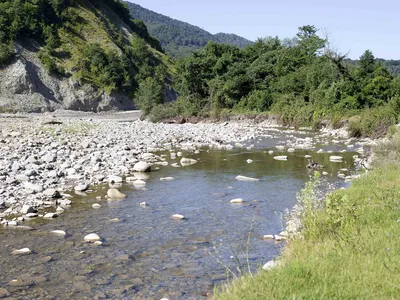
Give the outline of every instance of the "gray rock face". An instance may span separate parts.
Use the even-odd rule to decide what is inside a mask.
[[[66,109],[86,111],[105,111],[113,109],[119,109],[123,110],[134,109],[134,103],[129,97],[121,94],[113,93],[109,95],[104,92],[100,92],[88,85],[80,85],[79,83],[68,78],[58,78],[54,76],[50,76],[43,66],[38,58],[36,53],[30,51],[18,44],[18,51],[21,56],[16,61],[2,69],[0,73],[0,107],[16,111],[27,112],[35,112],[52,111],[56,109]]]

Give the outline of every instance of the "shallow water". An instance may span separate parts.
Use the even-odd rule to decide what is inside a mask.
[[[199,154],[189,156],[200,160],[197,164],[185,168],[162,167],[157,171],[149,174],[146,189],[138,190],[126,184],[120,190],[128,194],[128,198],[120,201],[95,200],[96,195],[105,195],[107,187],[103,187],[86,197],[75,198],[72,207],[56,219],[27,221],[23,223],[35,229],[30,231],[9,228],[0,230],[0,287],[4,287],[17,299],[34,299],[38,298],[55,299],[158,299],[165,297],[172,299],[201,299],[211,295],[215,285],[223,283],[227,278],[226,266],[236,272],[239,264],[247,270],[247,257],[252,271],[277,255],[284,244],[261,239],[266,234],[278,234],[284,229],[282,216],[286,208],[291,208],[296,202],[296,196],[311,174],[305,167],[306,163],[305,154],[312,154],[315,161],[326,165],[325,171],[330,172],[325,181],[339,186],[344,183],[336,176],[339,168],[352,168],[352,153],[337,153],[345,158],[343,163],[329,163],[329,156],[334,154],[319,154],[308,151],[281,152],[289,156],[288,161],[276,161],[265,146],[270,146],[266,140],[259,140],[256,148],[251,150],[237,149],[229,151],[203,151]],[[100,247],[83,242],[83,236],[93,232],[99,234],[104,243]],[[34,253],[26,256],[12,256],[12,250],[24,247],[32,249]],[[260,178],[260,182],[244,182],[234,179],[238,175]],[[67,231],[67,237],[55,236],[49,232],[58,229]],[[232,198],[242,198],[246,200],[245,204],[229,204]],[[184,215],[186,220],[175,220],[170,217],[178,213]],[[253,222],[253,228],[247,256],[247,238]],[[159,181],[161,177],[174,176],[173,181]],[[96,210],[91,207],[93,203],[100,203],[102,207]],[[145,209],[138,204],[144,201],[148,204]],[[345,148],[336,145],[335,152]],[[253,159],[253,163],[247,164],[246,159]],[[121,222],[111,222],[115,218],[119,218]],[[241,262],[235,261],[236,255]]]

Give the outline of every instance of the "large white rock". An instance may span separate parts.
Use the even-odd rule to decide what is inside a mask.
[[[259,179],[257,178],[253,178],[240,175],[239,175],[235,177],[237,180],[242,181],[259,181]]]
[[[84,238],[85,241],[89,242],[93,242],[100,241],[101,239],[96,233],[93,233],[86,235]]]
[[[37,192],[38,193],[43,191],[43,186],[39,185],[40,184],[35,184],[28,182],[23,182],[25,188],[34,192]]]
[[[75,191],[82,192],[88,190],[89,186],[88,185],[84,183],[81,183],[76,186],[74,188]]]
[[[23,249],[14,250],[12,253],[12,254],[17,255],[25,255],[30,254],[33,252],[28,248],[21,248]]]
[[[274,239],[274,235],[264,235],[263,238],[265,240],[267,240]]]
[[[97,209],[101,208],[101,205],[97,203],[95,203],[91,206],[95,209]]]
[[[183,158],[180,160],[180,164],[183,166],[189,166],[197,163],[198,161],[194,159],[190,158]]]
[[[279,265],[278,262],[272,260],[270,261],[269,261],[265,264],[264,265],[262,268],[264,270],[271,270],[275,268]]]
[[[59,216],[55,213],[46,213],[43,217],[43,218],[48,219],[52,219],[57,217]]]
[[[133,182],[133,185],[136,187],[142,187],[146,186],[146,182],[142,180],[137,180]]]
[[[134,165],[133,170],[135,172],[149,172],[151,171],[151,167],[148,163],[143,161],[140,161]]]
[[[111,188],[113,189],[109,189],[107,192],[108,197],[112,199],[122,199],[126,197],[127,196],[118,190],[119,189]]]

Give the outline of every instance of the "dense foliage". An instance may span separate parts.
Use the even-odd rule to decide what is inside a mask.
[[[253,45],[243,49],[233,46],[210,43],[191,57],[180,59],[177,63],[177,86],[181,96],[176,105],[177,114],[188,115],[199,115],[217,117],[228,110],[244,113],[249,112],[259,113],[268,111],[280,115],[283,122],[298,125],[310,125],[317,126],[322,119],[330,119],[337,122],[344,116],[350,117],[364,111],[361,120],[354,118],[351,128],[354,135],[370,135],[372,131],[378,129],[384,133],[388,127],[396,122],[400,111],[400,79],[394,76],[378,61],[368,49],[360,58],[357,66],[344,63],[344,58],[328,49],[326,40],[318,36],[314,26],[302,26],[295,38],[288,40],[281,40],[277,38],[260,39]]]
[[[150,34],[158,39],[165,50],[174,57],[186,56],[192,53],[193,51],[198,50],[205,46],[208,42],[212,41],[223,44],[235,45],[241,48],[253,43],[252,42],[236,35],[232,34],[219,33],[214,35],[200,28],[181,21],[176,20],[144,8],[136,4],[126,2],[132,16],[136,19],[143,20],[149,29]]]

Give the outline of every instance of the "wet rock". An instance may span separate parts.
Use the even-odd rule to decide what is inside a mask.
[[[239,175],[235,177],[236,180],[243,181],[259,181],[259,179],[257,178],[253,178],[240,175]]]
[[[50,232],[52,233],[59,236],[66,236],[66,232],[62,230],[54,230]]]
[[[47,213],[42,217],[45,219],[52,219],[58,217],[58,214],[56,213]]]
[[[183,166],[189,166],[197,163],[198,161],[194,159],[188,158],[183,158],[180,160],[180,164]]]
[[[249,159],[248,159],[245,161],[249,164],[253,163],[253,160]]]
[[[89,189],[89,188],[88,184],[84,183],[82,183],[78,184],[78,185],[74,187],[74,190],[79,192],[83,192]]]
[[[282,241],[288,239],[286,237],[278,235],[275,235],[274,238],[276,241]]]
[[[151,171],[151,167],[147,162],[141,161],[137,163],[136,163],[133,168],[133,171],[136,172],[149,172]]]
[[[286,156],[276,156],[272,158],[275,160],[282,161],[287,161],[288,157]]]
[[[230,203],[233,204],[241,204],[245,202],[245,200],[241,198],[238,198],[230,200]]]
[[[181,220],[185,219],[185,217],[183,215],[179,214],[176,214],[172,215],[173,220],[174,219]]]
[[[175,179],[172,177],[164,177],[159,179],[162,181],[170,181]]]
[[[14,255],[27,255],[32,253],[32,251],[28,248],[24,248],[16,250],[15,250],[11,253]]]
[[[38,213],[29,213],[24,216],[27,218],[34,218],[38,217]]]
[[[112,188],[107,191],[107,196],[112,199],[121,199],[126,198],[126,195],[121,192],[118,189]]]
[[[101,205],[97,203],[96,203],[91,206],[95,209],[97,209],[101,208]]]
[[[265,240],[267,240],[274,239],[274,235],[264,235],[263,238]]]
[[[122,177],[113,175],[109,175],[107,179],[109,183],[122,183],[123,181]]]
[[[146,186],[146,182],[142,180],[137,180],[133,182],[133,185],[136,187],[142,187]]]
[[[100,241],[101,239],[96,233],[93,233],[86,235],[84,238],[85,241],[89,242],[93,242]]]

